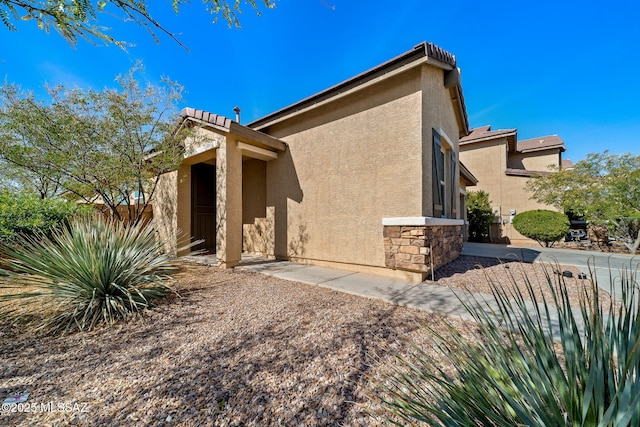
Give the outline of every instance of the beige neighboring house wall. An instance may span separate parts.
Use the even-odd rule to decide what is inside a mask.
[[[517,129],[491,130],[490,125],[471,130],[470,134],[460,140],[460,159],[473,173],[478,181],[473,191],[483,190],[488,193],[496,219],[491,229],[491,241],[496,242],[529,245],[537,245],[536,242],[523,236],[514,229],[511,222],[515,214],[530,210],[540,209],[557,210],[554,207],[536,202],[525,188],[527,182],[532,176],[551,173],[562,166],[562,154],[566,149],[563,140],[555,135],[517,141]]]
[[[455,57],[431,44],[423,43],[402,55],[324,91],[244,126],[235,121],[199,110],[184,110],[182,125],[199,127],[198,138],[186,142],[185,160],[179,170],[163,175],[162,202],[154,202],[154,213],[168,235],[181,230],[194,234],[194,168],[203,163],[215,164],[216,175],[209,180],[216,188],[216,229],[215,253],[223,266],[230,267],[239,263],[240,250],[276,258],[422,280],[430,269],[457,257],[462,244],[464,188],[475,183],[472,174],[459,168],[458,139],[468,133],[468,123]],[[434,131],[441,144],[438,159],[443,158],[441,191],[445,199],[435,208],[445,210],[434,215]]]

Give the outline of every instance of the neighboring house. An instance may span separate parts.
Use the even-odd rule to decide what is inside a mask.
[[[525,190],[526,182],[533,176],[547,174],[564,166],[562,154],[566,149],[563,140],[555,135],[517,141],[517,129],[491,130],[490,125],[472,129],[470,134],[460,139],[460,159],[472,171],[478,181],[475,190],[482,190],[488,193],[496,219],[491,229],[490,237],[493,242],[502,242],[524,244],[529,244],[534,242],[520,234],[511,225],[512,219],[517,213],[537,209],[557,210],[550,206],[538,203],[530,198],[531,194]]]
[[[431,44],[423,43],[406,53],[328,89],[246,125],[221,116],[190,108],[183,110],[181,126],[197,126],[199,137],[185,142],[185,159],[178,170],[164,175],[154,205],[154,217],[165,235],[174,236],[181,229],[192,237],[206,239],[205,248],[215,253],[222,267],[233,267],[240,262],[242,252],[256,253],[275,258],[421,280],[434,268],[455,259],[463,246],[464,187],[475,183],[473,175],[459,166],[458,139],[468,134],[468,121],[455,56]]]

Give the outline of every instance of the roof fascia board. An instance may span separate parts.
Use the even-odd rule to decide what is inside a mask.
[[[469,124],[463,97],[461,85],[457,84],[449,88],[449,91],[451,99],[455,104],[455,111],[454,113],[458,122],[459,130],[460,128],[458,138],[461,138],[469,134]]]
[[[252,145],[260,144],[266,146],[262,148],[284,152],[286,149],[286,144],[280,140],[264,133],[248,128],[233,121],[230,126],[230,133],[239,137],[244,140],[246,137],[248,143]]]
[[[524,170],[510,169],[506,169],[505,171],[505,175],[512,176],[532,177],[535,176],[544,176],[552,174],[554,172],[546,171],[542,171]]]
[[[183,121],[180,125],[181,128],[185,122],[189,121],[193,122],[205,129],[211,129],[223,133],[232,134],[241,138],[244,142],[252,145],[261,146],[266,149],[280,151],[282,152],[286,150],[286,144],[283,142],[269,135],[254,130],[241,125],[236,122],[232,121],[229,128],[211,123],[203,120],[192,117],[185,117]]]
[[[202,127],[204,128],[208,128],[216,130],[222,132],[226,133],[230,132],[230,129],[223,126],[218,125],[210,123],[210,122],[199,119],[197,119],[193,117],[185,117],[184,121],[191,121],[196,123]]]
[[[558,149],[562,152],[566,151],[566,149],[563,144],[559,144],[557,145],[542,147],[536,147],[524,149],[520,149],[516,151],[519,153],[526,153],[539,151],[552,150]]]
[[[265,161],[273,160],[278,158],[278,154],[276,152],[258,147],[253,145],[242,142],[237,142],[237,146],[242,152],[245,156]]]

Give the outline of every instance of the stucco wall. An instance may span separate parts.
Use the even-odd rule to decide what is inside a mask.
[[[503,183],[506,177],[504,173],[506,168],[507,156],[506,150],[507,144],[506,139],[502,138],[486,141],[460,146],[460,160],[473,174],[477,178],[478,182],[474,187],[469,189],[469,191],[484,191],[490,194],[491,206],[500,210],[500,206],[502,205]]]
[[[511,224],[510,210],[515,209],[516,213],[537,209],[557,210],[553,207],[542,204],[531,199],[531,195],[526,189],[526,184],[530,177],[521,176],[505,175],[505,168],[524,169],[538,171],[546,171],[549,164],[558,164],[559,158],[557,151],[553,152],[549,150],[539,152],[518,154],[510,154],[507,161],[506,148],[506,140],[502,138],[497,138],[492,140],[460,146],[460,159],[474,175],[478,180],[478,184],[468,191],[478,191],[483,190],[489,194],[492,208],[499,213],[496,223],[492,227],[491,238],[495,241],[508,241],[515,244],[537,244],[532,240],[527,238],[518,233]]]
[[[242,166],[243,170],[242,177],[242,187],[243,195],[242,199],[243,235],[243,252],[254,253],[268,256],[272,256],[274,252],[273,217],[272,213],[273,209],[267,209],[267,182],[266,175],[267,163],[263,161],[254,159],[244,159]]]
[[[162,175],[153,202],[154,221],[161,233],[167,240],[169,249],[174,250],[187,244],[191,237],[191,165],[202,162],[213,163],[216,155],[216,148],[224,140],[225,136],[199,127],[193,134],[185,140],[185,153],[183,163],[177,170]]]
[[[432,130],[443,131],[449,139],[445,144],[450,143],[450,147],[458,157],[459,146],[458,137],[460,132],[455,115],[454,107],[449,90],[443,86],[444,74],[442,70],[429,66],[422,66],[421,71],[422,105],[422,171],[423,175],[422,200],[422,216],[433,216],[432,171],[432,143],[433,139]],[[456,218],[462,218],[459,203],[459,171],[456,175],[455,185],[449,190],[454,192],[453,196],[449,195],[446,197],[453,197],[456,213]]]
[[[244,159],[242,166],[242,189],[243,193],[242,210],[243,224],[252,224],[256,218],[266,218],[266,162],[254,159]]]
[[[526,153],[520,153],[514,154],[509,157],[508,167],[512,168],[525,169],[531,171],[550,171],[549,165],[554,165],[557,169],[561,162],[561,156],[558,149],[548,150]]]
[[[366,89],[271,126],[264,131],[286,142],[289,150],[267,165],[267,205],[275,208],[275,255],[281,257],[384,267],[385,261],[381,222],[384,217],[422,216],[427,205],[431,209],[430,188],[431,127],[442,128],[457,141],[458,132],[448,92],[443,86],[443,70],[425,71],[418,68],[388,79]],[[423,156],[423,137],[426,133],[429,137],[424,143],[428,148],[428,181],[422,176]],[[428,188],[429,199],[425,200],[424,185]],[[430,78],[437,79],[432,85]]]
[[[165,249],[171,252],[175,251],[176,247],[177,213],[177,182],[178,170],[161,175],[152,204],[153,210],[153,222],[161,238],[164,243]]]
[[[190,207],[191,203],[190,192],[191,181],[190,166],[180,166],[178,170],[163,174],[160,178],[153,201],[153,221],[160,234],[161,238],[166,242],[165,247],[172,252],[186,245],[190,239],[191,226]]]

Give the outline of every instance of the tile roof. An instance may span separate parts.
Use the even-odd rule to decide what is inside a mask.
[[[463,144],[475,142],[482,140],[490,139],[501,136],[505,136],[517,133],[517,129],[509,129],[491,130],[490,125],[487,125],[472,129],[471,130],[470,134],[460,139],[460,144]]]
[[[523,153],[542,150],[555,149],[559,149],[561,153],[567,150],[562,139],[557,135],[551,135],[549,136],[540,137],[524,140],[518,141],[517,146],[517,151]]]
[[[214,126],[223,131],[232,133],[243,138],[241,142],[247,142],[251,145],[257,146],[261,148],[272,149],[283,152],[286,148],[286,144],[278,139],[259,131],[252,129],[224,116],[193,108],[184,108],[181,112],[178,120],[177,127],[187,120],[195,121],[201,124]]]
[[[193,119],[203,121],[203,122],[228,129],[230,128],[232,120],[226,117],[198,109],[190,108],[184,108],[180,114],[180,120],[189,119]]]
[[[471,130],[471,131],[467,136],[460,138],[459,142],[461,146],[498,138],[506,138],[508,147],[508,152],[512,153],[516,152],[517,129],[509,129],[491,130],[490,125],[485,125]]]
[[[561,168],[564,169],[573,169],[574,167],[574,163],[569,159],[563,159],[561,163]]]

